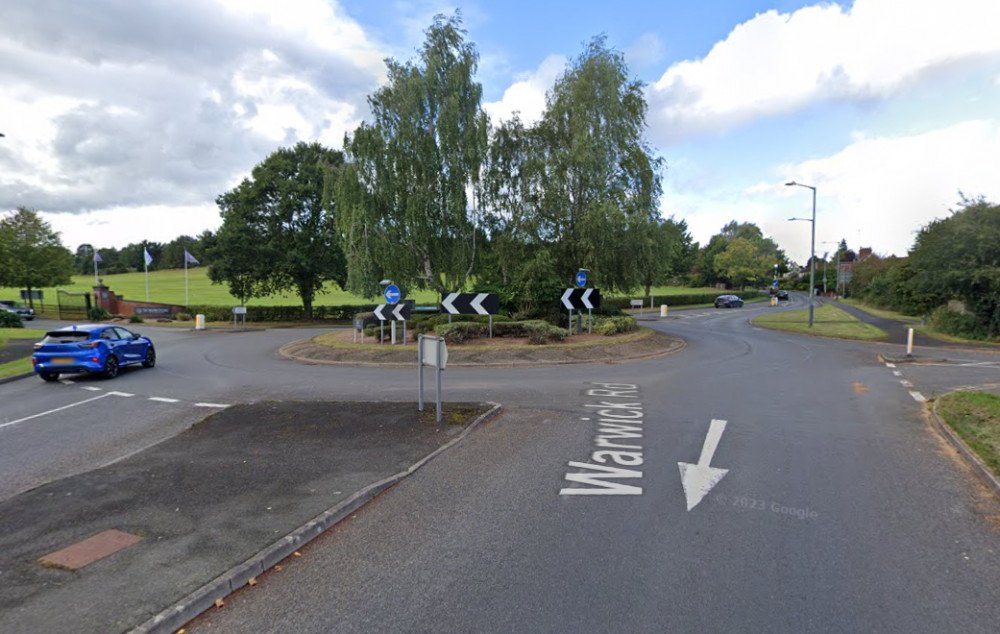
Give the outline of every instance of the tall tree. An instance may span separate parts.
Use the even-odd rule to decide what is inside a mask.
[[[663,164],[643,139],[647,107],[640,81],[631,78],[622,54],[606,46],[604,36],[593,39],[557,82],[547,98],[547,107],[535,131],[537,156],[530,163],[541,172],[534,175],[537,185],[535,236],[550,245],[559,274],[569,281],[579,267],[591,268],[595,281],[608,289],[628,291],[642,283],[635,253],[641,249],[647,229],[657,216]]]
[[[694,243],[685,220],[675,221],[672,217],[667,219],[658,219],[652,222],[645,234],[645,239],[640,250],[636,252],[642,277],[642,284],[645,296],[649,297],[653,286],[667,284],[676,276],[690,271],[697,251],[697,244]]]
[[[373,123],[363,123],[344,141],[350,163],[333,193],[350,272],[347,284],[352,291],[374,297],[380,279],[389,278],[405,286],[428,284],[441,291],[461,288],[474,270],[477,245],[475,207],[469,196],[477,187],[486,146],[487,122],[481,106],[482,88],[474,79],[479,57],[473,45],[465,41],[459,13],[450,18],[436,15],[416,62],[387,61],[388,83],[368,98],[373,116]]]
[[[235,188],[217,198],[223,220],[209,273],[213,282],[228,282],[234,295],[244,299],[272,292],[293,291],[301,298],[306,318],[311,318],[314,298],[327,282],[334,281],[343,286],[346,281],[346,268],[335,225],[333,209],[324,205],[325,181],[343,165],[343,154],[318,145],[300,142],[292,148],[280,148],[252,170],[251,176]]]
[[[62,244],[58,233],[34,211],[20,206],[12,216],[0,219],[0,243],[5,244],[6,261],[0,269],[0,285],[29,290],[29,305],[33,305],[30,295],[30,290],[70,283],[73,272],[73,254]]]

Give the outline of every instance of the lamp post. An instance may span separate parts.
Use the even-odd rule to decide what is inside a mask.
[[[812,219],[800,218],[791,218],[788,220],[801,220],[811,222],[811,245],[810,268],[809,307],[809,327],[812,328],[814,321],[814,292],[815,286],[814,282],[815,272],[815,228],[816,206],[816,187],[795,182],[790,180],[785,186],[798,186],[807,188],[812,190]]]

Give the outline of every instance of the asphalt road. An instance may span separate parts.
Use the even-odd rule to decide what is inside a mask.
[[[641,362],[518,369],[448,370],[444,377],[445,400],[504,403],[505,413],[332,531],[285,567],[189,626],[188,632],[549,631],[992,632],[1000,618],[998,505],[927,424],[920,399],[959,387],[995,388],[1000,357],[967,351],[916,348],[913,362],[888,367],[877,356],[902,357],[900,345],[852,343],[771,332],[747,325],[756,312],[804,307],[803,297],[779,308],[754,303],[742,309],[679,311],[651,325],[689,342],[681,353]],[[31,378],[0,385],[0,500],[51,480],[121,459],[179,432],[222,405],[270,400],[416,400],[417,378],[411,369],[347,368],[293,364],[276,356],[279,345],[314,333],[303,329],[211,334],[143,326],[159,347],[156,369],[131,369],[112,381],[84,377],[53,385]],[[685,469],[694,489],[698,464],[721,479],[692,508],[682,480]]]
[[[933,381],[956,382],[955,368],[906,364],[888,368],[876,354],[898,354],[898,347],[809,338],[752,328],[746,320],[767,305],[728,311],[695,311],[653,325],[689,341],[681,353],[642,362],[523,370],[464,370],[445,374],[445,399],[503,402],[506,413],[356,514],[286,565],[189,626],[188,632],[514,632],[620,632],[727,631],[756,632],[994,632],[1000,617],[998,505],[928,425],[919,399]],[[366,370],[288,365],[255,356],[271,342],[246,336],[247,345],[201,351],[203,360],[217,367],[233,397],[268,389],[257,373],[302,393],[412,400],[413,371]],[[694,506],[682,483],[684,471],[693,487],[699,467],[718,481]],[[959,369],[983,382],[993,368]]]

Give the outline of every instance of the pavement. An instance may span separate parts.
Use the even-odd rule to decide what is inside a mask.
[[[500,412],[496,404],[445,404],[440,425],[433,405],[420,414],[415,403],[353,402],[281,402],[236,405],[213,415],[179,435],[106,467],[53,482],[0,503],[0,633],[57,633],[172,632],[296,552],[307,543]]]

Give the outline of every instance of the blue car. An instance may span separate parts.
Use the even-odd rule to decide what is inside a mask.
[[[48,332],[42,341],[35,344],[32,360],[34,371],[45,381],[56,381],[60,374],[77,373],[101,374],[108,379],[118,375],[120,367],[141,363],[144,367],[151,368],[156,364],[156,353],[152,340],[120,326],[103,324],[86,324],[62,328]]]

